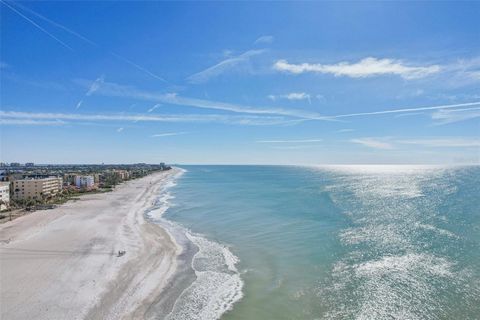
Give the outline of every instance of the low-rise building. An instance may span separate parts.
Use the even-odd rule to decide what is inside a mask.
[[[65,185],[71,185],[75,184],[75,179],[77,175],[76,173],[64,173],[63,176],[63,181]]]
[[[13,199],[18,200],[27,200],[25,199],[41,200],[50,198],[54,196],[58,193],[62,191],[63,180],[59,177],[49,177],[45,178],[27,178],[13,181]]]
[[[92,174],[92,175],[94,179],[94,183],[97,184],[100,182],[100,176],[102,176],[98,173],[96,173]]]
[[[122,180],[126,180],[129,179],[130,175],[128,171],[126,170],[113,170],[113,172],[116,176]]]
[[[9,207],[10,203],[10,182],[0,182],[0,211],[6,210]]]
[[[90,175],[86,175],[82,176],[81,175],[77,175],[76,177],[75,175],[75,185],[79,188],[92,188],[94,185],[94,177]]]

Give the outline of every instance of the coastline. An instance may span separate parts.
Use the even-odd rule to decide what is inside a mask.
[[[153,205],[159,193],[180,170],[176,168],[169,171],[154,174],[119,185],[114,192],[84,196],[78,201],[66,203],[56,208],[26,216],[4,224],[0,226],[1,242],[0,278],[1,282],[1,318],[16,319],[34,318],[39,319],[65,318],[72,319],[141,319],[150,317],[159,304],[166,310],[173,305],[173,301],[160,301],[161,292],[172,288],[171,280],[177,269],[183,249],[163,226],[146,221],[145,214]],[[125,256],[117,257],[118,250],[126,250]]]

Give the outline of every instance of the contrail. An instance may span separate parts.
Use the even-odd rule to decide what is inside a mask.
[[[15,3],[15,5],[22,9],[51,24],[54,26],[59,28],[92,45],[103,49],[100,45],[84,36],[73,30],[40,14],[20,4]],[[167,83],[169,82],[134,62],[120,55],[113,52],[108,53],[112,55],[118,59],[126,63],[147,74],[152,77]],[[55,37],[42,28],[37,24],[7,4],[4,0],[0,0],[1,1],[17,13],[26,19],[58,41],[72,50],[72,49]]]
[[[445,105],[426,107],[413,108],[409,108],[390,110],[376,111],[372,112],[356,113],[337,115],[329,116],[325,117],[331,118],[335,118],[354,117],[358,116],[377,115],[385,114],[398,113],[417,111],[444,109],[456,108],[460,107],[473,106],[480,105],[480,102],[468,102],[470,103],[455,104],[449,105]]]
[[[22,9],[23,10],[28,12],[33,15],[57,27],[62,29],[71,34],[95,46],[99,46],[98,44],[85,37],[78,33],[42,15],[18,3],[14,3],[14,5]]]
[[[73,49],[65,43],[50,33],[32,20],[27,17],[17,10],[4,1],[2,0],[0,0],[1,4],[2,3],[14,12],[29,22],[37,28],[68,49],[72,51],[73,51]]]
[[[153,73],[141,66],[124,57],[121,56],[113,52],[110,52],[110,54],[138,69],[157,79],[162,81],[168,83],[168,81],[157,75]]]

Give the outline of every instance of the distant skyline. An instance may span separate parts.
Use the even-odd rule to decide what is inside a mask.
[[[480,164],[480,3],[472,2],[212,2],[19,2],[1,0],[0,93],[0,162],[64,163],[121,163],[236,164]]]

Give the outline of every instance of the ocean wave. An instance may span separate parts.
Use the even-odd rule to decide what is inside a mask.
[[[227,247],[207,239],[199,235],[194,235],[187,232],[187,236],[199,249],[192,262],[192,266],[195,271],[197,279],[184,291],[175,304],[174,308],[166,319],[187,319],[210,320],[217,319],[227,311],[231,309],[236,302],[240,300],[243,296],[242,290],[243,286],[243,282],[235,266],[239,259],[229,251]]]
[[[172,205],[171,201],[174,197],[169,190],[175,186],[177,181],[187,170],[179,169],[178,173],[173,176],[161,189],[153,207],[146,214],[149,218],[165,227],[173,235],[177,235],[181,231],[182,237],[193,243],[199,249],[193,257],[191,266],[195,273],[196,279],[180,295],[176,301],[171,312],[167,315],[166,319],[179,319],[186,320],[190,319],[207,320],[219,319],[227,311],[232,309],[233,305],[243,297],[243,282],[236,267],[239,260],[226,246],[207,239],[201,235],[193,233],[179,224],[163,217],[165,213]],[[176,241],[181,242],[186,240]]]

